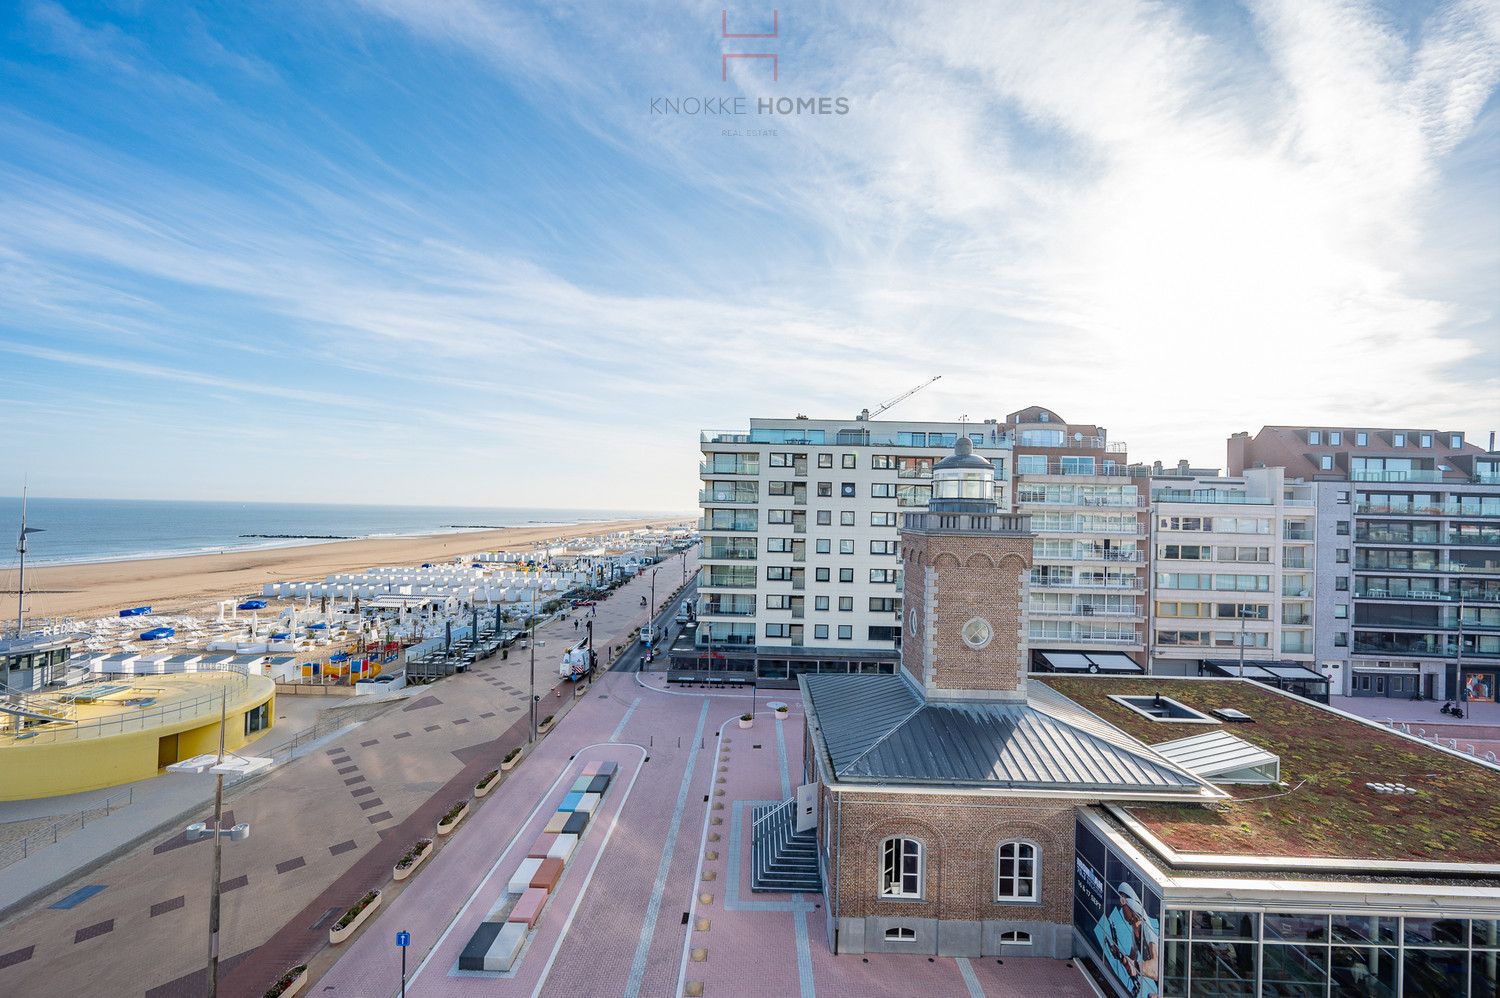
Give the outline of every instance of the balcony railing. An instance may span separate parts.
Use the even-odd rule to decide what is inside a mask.
[[[715,490],[699,490],[699,505],[707,505],[756,504],[760,501],[757,493],[730,492]]]
[[[1049,553],[1034,553],[1033,558],[1036,563],[1063,562],[1099,562],[1122,563],[1143,563],[1145,559],[1145,551],[1111,551],[1072,552],[1059,554]]]
[[[1389,470],[1369,470],[1354,470],[1350,472],[1350,480],[1356,482],[1401,483],[1439,483],[1445,480],[1444,472],[1431,469]]]
[[[1046,628],[1032,628],[1028,638],[1032,642],[1041,642],[1075,644],[1094,644],[1139,645],[1143,643],[1139,633],[1108,632],[1104,633],[1076,630],[1066,634],[1056,633],[1046,633]]]
[[[705,546],[700,550],[700,559],[704,561],[731,560],[756,560],[757,554],[756,549],[726,548],[713,548]]]
[[[1205,490],[1157,489],[1152,492],[1151,498],[1154,503],[1206,504],[1215,505],[1255,505],[1272,506],[1278,504],[1278,500],[1272,498]],[[1314,507],[1314,501],[1310,499],[1283,498],[1279,501],[1280,505],[1291,507]]]
[[[1419,567],[1377,566],[1357,559],[1353,569],[1357,572],[1440,574],[1481,575],[1500,574],[1500,564],[1490,565],[1476,565],[1451,562],[1436,562],[1428,566]]]
[[[1464,590],[1457,593],[1444,591],[1398,591],[1380,587],[1356,587],[1353,594],[1357,598],[1447,602],[1456,603],[1500,603],[1500,591]]]
[[[1113,525],[1076,523],[1069,525],[1040,522],[1033,518],[1032,531],[1038,534],[1104,534],[1130,536],[1146,536],[1146,527],[1138,523]]]
[[[1044,589],[1071,590],[1098,590],[1139,592],[1143,590],[1141,580],[1137,578],[1121,581],[1093,581],[1076,579],[1062,580],[1052,578],[1040,580],[1033,578],[1030,582],[1030,587]]]
[[[1411,516],[1434,516],[1453,517],[1465,519],[1474,518],[1500,518],[1500,508],[1491,507],[1489,511],[1481,511],[1482,507],[1476,503],[1435,503],[1415,505],[1397,505],[1368,502],[1357,502],[1354,507],[1357,513],[1372,515]]]
[[[723,616],[736,617],[752,617],[757,614],[754,606],[747,608],[733,608],[708,604],[700,606],[698,613],[700,617],[719,617]]]
[[[1068,608],[1050,607],[1032,607],[1028,609],[1029,616],[1063,617],[1067,618],[1092,617],[1143,619],[1144,609],[1099,608],[1085,604]]]
[[[700,579],[700,587],[718,589],[754,589],[757,583],[753,577],[747,580],[739,577],[705,577]]]
[[[1068,463],[1048,462],[1045,471],[1023,471],[1016,468],[1016,474],[1022,479],[1044,475],[1055,476],[1078,477],[1114,478],[1128,479],[1130,475],[1126,466],[1112,462],[1107,462],[1089,467],[1081,467]]]
[[[709,463],[699,463],[699,477],[709,479],[722,476],[756,476],[760,473],[758,463],[743,463],[731,465],[721,465]]]
[[[1017,498],[1017,505],[1025,507],[1060,508],[1098,508],[1138,510],[1144,508],[1144,500],[1140,498],[1109,498],[1078,496],[1072,497]]]
[[[699,532],[744,532],[753,533],[758,531],[758,525],[751,523],[715,523],[707,519],[699,519],[698,526]]]

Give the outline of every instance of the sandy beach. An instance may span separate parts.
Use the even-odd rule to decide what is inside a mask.
[[[642,527],[666,527],[686,521],[656,519],[612,521],[565,526],[525,527],[401,538],[361,539],[255,551],[31,568],[27,569],[28,618],[104,616],[129,606],[150,605],[159,613],[212,609],[217,600],[258,595],[266,582],[320,579],[330,574],[387,565],[408,565],[443,561],[481,551],[524,548],[548,539],[586,536]]]

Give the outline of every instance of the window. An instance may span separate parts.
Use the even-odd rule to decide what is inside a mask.
[[[852,625],[838,625],[837,636],[839,640],[852,640],[853,636],[853,629]]]
[[[1406,447],[1406,433],[1393,433],[1392,438],[1392,445],[1395,447]]]
[[[895,483],[873,483],[871,486],[871,497],[876,498],[891,498],[895,497],[897,492]],[[846,492],[845,495],[854,496],[852,483],[846,483],[850,491]]]
[[[868,601],[869,612],[878,613],[899,613],[899,606],[900,600],[894,598],[880,597],[870,597]]]
[[[1002,945],[1009,945],[1030,946],[1032,943],[1032,937],[1030,933],[1022,930],[1007,930],[1000,934],[999,940]]]
[[[842,455],[841,462],[842,468],[847,469],[854,469],[858,466],[856,465],[857,457],[854,453],[846,453]]]
[[[897,554],[898,541],[870,541],[870,553],[873,555],[893,555]]]
[[[840,513],[840,526],[855,526],[855,512],[851,510],[847,510]]]
[[[846,498],[856,498],[856,483],[850,482],[842,482],[840,488],[840,496]]]
[[[1368,445],[1368,434],[1364,431],[1356,431],[1355,436],[1355,444],[1359,447],[1364,447]]]
[[[794,522],[792,509],[771,509],[767,511],[767,523],[774,524],[790,524]]]
[[[789,634],[789,625],[782,623],[772,623],[765,626],[765,633],[767,638],[786,638]]]
[[[765,605],[766,609],[779,610],[791,609],[791,596],[787,595],[767,595],[765,598]]]
[[[1433,435],[1429,433],[1420,434],[1420,447],[1425,448],[1431,448],[1433,445]]]
[[[788,566],[768,566],[766,572],[766,579],[769,581],[788,581],[792,579],[792,569]]]
[[[245,734],[248,735],[269,727],[268,704],[262,704],[246,712],[244,718]]]
[[[829,597],[825,595],[814,597],[815,603],[814,609],[818,611],[827,611],[829,608]]]
[[[1012,841],[1000,844],[997,855],[996,896],[998,900],[1019,901],[1039,901],[1039,850],[1033,843],[1021,841]]]
[[[790,553],[793,549],[793,538],[779,538],[773,537],[766,539],[766,551],[776,553]]]
[[[832,497],[832,482],[817,482],[817,497]]]
[[[852,555],[854,552],[854,541],[851,539],[841,539],[839,542],[839,551],[841,555]]]
[[[1339,592],[1349,592],[1349,581],[1347,577],[1343,577],[1335,579],[1335,590]]]
[[[1308,433],[1308,441],[1309,445],[1320,445],[1322,437],[1321,432],[1317,430],[1310,430]]]
[[[1348,636],[1347,632],[1340,632],[1334,634],[1334,647],[1348,647]]]
[[[871,569],[869,573],[869,582],[879,584],[896,584],[898,581],[898,570],[894,569]]]
[[[885,940],[889,942],[910,942],[915,941],[916,933],[913,928],[903,926],[890,928],[885,931],[884,936]]]
[[[825,567],[820,567],[815,569],[815,581],[820,582],[830,582],[830,569]]]
[[[1348,564],[1349,562],[1350,553],[1348,549],[1338,549],[1336,552],[1336,563],[1341,564]]]
[[[831,541],[827,538],[817,538],[815,541],[815,553],[822,554],[827,554],[831,552]]]
[[[1047,455],[1017,455],[1014,460],[1016,473],[1020,475],[1033,474],[1047,474]]]
[[[875,470],[893,470],[896,466],[896,459],[894,455],[878,455],[871,455],[871,467]]]
[[[1339,536],[1350,536],[1350,521],[1338,521],[1336,524],[1336,534]]]
[[[1337,619],[1348,619],[1348,604],[1339,604],[1334,606],[1334,617]]]
[[[816,624],[814,627],[814,635],[815,639],[822,639],[826,640],[829,636],[829,625],[825,624]]]
[[[834,456],[830,453],[819,453],[817,460],[817,467],[822,468],[832,468],[833,464],[832,457]]]
[[[1328,435],[1328,444],[1335,446],[1341,445],[1342,441],[1342,433],[1339,431],[1330,431]]]
[[[1461,449],[1463,445],[1463,439],[1462,434],[1450,434],[1449,445],[1450,449]]]
[[[1108,695],[1110,699],[1137,713],[1159,722],[1218,724],[1216,720],[1173,699],[1156,694],[1150,695]]]
[[[853,608],[853,597],[840,596],[838,609],[842,612],[852,612]]]
[[[1333,469],[1333,459],[1332,455],[1321,455],[1319,459],[1319,464],[1320,470],[1328,471]]]
[[[870,515],[870,526],[875,527],[893,527],[897,526],[897,514],[892,512],[872,512]]]
[[[1336,501],[1341,504],[1348,504],[1350,501],[1350,495],[1349,491],[1343,490],[1337,491]]]
[[[816,521],[817,525],[831,525],[831,510],[820,510],[816,512]]]
[[[853,568],[841,568],[839,571],[839,583],[853,583]]]

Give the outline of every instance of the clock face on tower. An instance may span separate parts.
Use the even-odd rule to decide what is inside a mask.
[[[994,635],[993,630],[989,622],[981,617],[975,617],[966,622],[961,629],[961,637],[965,644],[976,651],[988,646]]]

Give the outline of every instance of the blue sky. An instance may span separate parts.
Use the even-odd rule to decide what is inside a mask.
[[[750,415],[850,415],[937,373],[943,380],[896,411],[911,418],[996,417],[1035,402],[1109,429],[1139,459],[1222,464],[1225,436],[1266,423],[1402,424],[1484,433],[1500,424],[1496,275],[1500,273],[1500,9],[1494,1],[1388,6],[1350,2],[989,4],[780,3],[776,40],[721,40],[720,4],[387,0],[209,5],[22,1],[0,28],[0,490],[57,495],[665,508],[692,506],[697,429],[740,427]],[[653,115],[652,97],[846,97],[848,115]],[[731,31],[767,31],[771,3],[730,7]],[[776,52],[778,80],[763,61],[719,59],[732,51]]]

